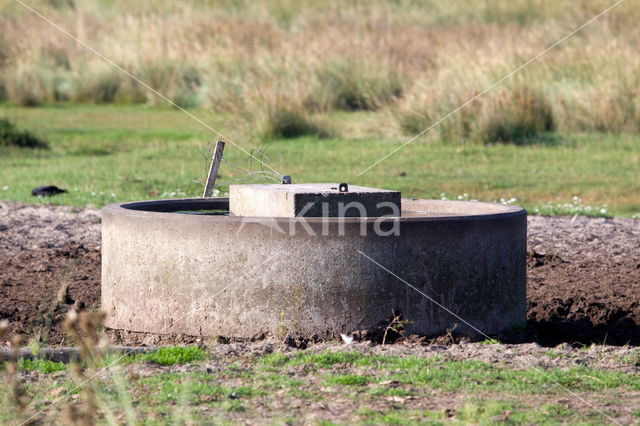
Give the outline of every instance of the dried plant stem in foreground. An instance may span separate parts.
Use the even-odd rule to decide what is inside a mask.
[[[80,357],[81,363],[74,363],[71,368],[72,375],[80,389],[81,404],[70,403],[65,405],[65,416],[67,421],[72,424],[85,425],[94,424],[104,407],[100,402],[98,397],[99,391],[95,378],[98,374],[109,344],[108,339],[100,331],[104,317],[104,312],[93,313],[85,311],[70,310],[63,327],[67,333],[80,350]]]

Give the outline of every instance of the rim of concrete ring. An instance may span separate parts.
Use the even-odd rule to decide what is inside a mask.
[[[348,217],[344,218],[334,217],[325,218],[321,217],[257,217],[222,215],[197,215],[181,214],[180,219],[215,222],[241,222],[249,218],[254,222],[265,220],[283,222],[297,222],[320,223],[324,221],[352,223],[390,221],[415,222],[475,220],[485,220],[527,215],[526,210],[519,206],[494,203],[472,201],[402,198],[402,210],[420,214],[420,210],[408,208],[404,208],[407,204],[430,203],[436,205],[446,205],[458,207],[462,210],[472,207],[473,211],[469,214],[444,214],[440,216],[431,214],[423,216],[377,217]],[[199,210],[214,209],[229,210],[229,197],[220,197],[218,198],[187,198],[139,201],[111,204],[103,208],[103,212],[112,214],[153,218],[177,218],[175,211],[186,210]]]

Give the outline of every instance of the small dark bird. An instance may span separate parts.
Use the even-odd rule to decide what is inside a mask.
[[[41,197],[48,196],[53,196],[59,194],[68,192],[66,190],[58,188],[59,187],[55,186],[50,185],[52,186],[42,186],[32,189],[32,195]]]

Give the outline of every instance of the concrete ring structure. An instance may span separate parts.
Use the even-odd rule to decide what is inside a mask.
[[[523,323],[525,319],[526,210],[515,206],[476,202],[402,199],[402,218],[265,218],[239,217],[220,214],[185,214],[191,211],[228,210],[228,198],[149,201],[110,205],[104,208],[102,219],[102,307],[107,313],[106,327],[138,332],[248,338],[267,334],[327,338],[342,332],[371,329],[389,319],[394,311],[407,321],[406,332],[433,335],[457,326],[458,330],[470,329],[469,324],[485,333],[495,333]]]

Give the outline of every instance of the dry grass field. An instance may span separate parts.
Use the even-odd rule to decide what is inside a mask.
[[[183,107],[201,106],[211,110],[241,115],[263,136],[286,136],[310,133],[322,135],[331,132],[322,115],[333,110],[382,110],[388,112],[380,126],[381,131],[415,134],[613,4],[605,0],[575,1],[570,0],[456,1],[447,2],[398,0],[335,2],[324,0],[247,1],[129,2],[114,0],[31,0],[29,5]],[[627,0],[431,132],[434,136],[453,141],[520,141],[547,132],[637,132],[640,128],[638,56],[640,7]],[[0,1],[0,98],[22,106],[56,102],[95,103],[160,103],[165,102],[13,0]]]

